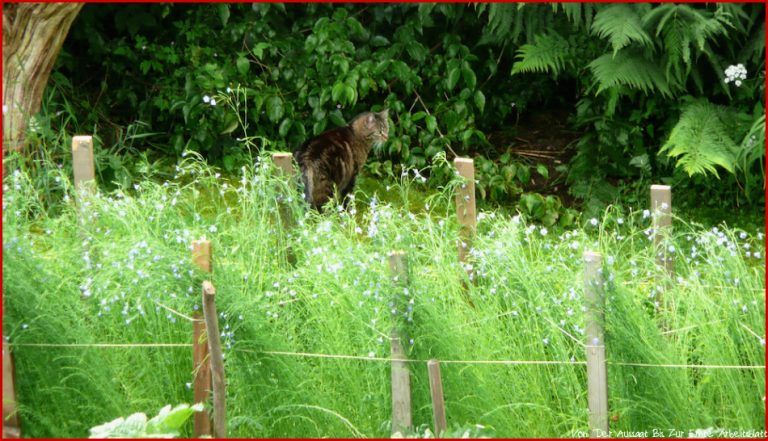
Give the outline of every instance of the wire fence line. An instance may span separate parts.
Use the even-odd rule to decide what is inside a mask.
[[[380,362],[426,363],[430,361],[426,359],[411,359],[334,354],[275,351],[257,351],[245,349],[238,349],[233,351],[278,356],[285,356],[342,360],[354,360]],[[10,347],[37,347],[60,348],[177,348],[192,348],[194,344],[188,343],[123,343],[65,344],[43,343],[11,343]],[[494,365],[586,365],[586,361],[574,360],[565,361],[547,360],[439,360],[441,364]],[[765,369],[765,365],[700,365],[678,364],[657,364],[633,362],[607,361],[608,365],[621,366],[656,368],[712,369]]]

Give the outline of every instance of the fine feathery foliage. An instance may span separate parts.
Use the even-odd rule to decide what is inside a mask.
[[[671,96],[670,88],[659,65],[654,61],[644,57],[640,51],[631,49],[623,49],[614,55],[608,54],[603,55],[589,63],[589,67],[593,74],[595,82],[598,87],[597,94],[608,89],[625,86],[642,91],[646,93],[659,92],[665,96]]]
[[[616,4],[601,10],[597,13],[592,24],[592,32],[602,38],[608,38],[613,48],[613,55],[615,56],[619,50],[634,42],[646,47],[651,47],[653,43],[650,37],[643,28],[641,20],[640,9],[648,9],[647,5]]]
[[[726,23],[733,27],[727,20],[728,14],[722,13],[714,13],[684,5],[665,4],[653,9],[643,16],[642,20],[643,26],[655,31],[655,37],[661,37],[663,51],[667,55],[665,63],[665,73],[669,79],[672,74],[677,82],[683,83],[688,74],[692,73],[693,61],[703,54],[713,66],[719,66],[719,59],[710,46],[708,41],[718,36],[726,34]],[[716,72],[723,78],[719,68],[714,68]]]
[[[569,59],[569,49],[568,42],[555,31],[550,31],[544,34],[535,35],[533,42],[522,45],[519,49],[516,57],[519,60],[514,63],[511,74],[531,72],[536,72],[541,73],[550,72],[556,76],[562,71],[566,69]]]
[[[733,174],[736,163],[735,153],[738,147],[729,134],[728,127],[723,123],[724,110],[706,101],[700,100],[688,105],[684,108],[679,121],[672,130],[668,140],[661,148],[660,153],[677,159],[677,166],[685,170],[689,176],[711,173],[719,177],[716,166],[722,167]]]

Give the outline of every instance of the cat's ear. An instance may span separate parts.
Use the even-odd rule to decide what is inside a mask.
[[[375,122],[375,115],[373,114],[369,114],[366,119],[366,124],[369,126],[373,125]]]
[[[378,113],[378,114],[381,118],[385,120],[388,119],[388,108],[386,108]]]

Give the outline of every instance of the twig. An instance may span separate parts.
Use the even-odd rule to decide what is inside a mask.
[[[424,102],[420,96],[417,90],[414,89],[414,92],[418,100],[421,104],[427,114],[431,116],[431,114],[429,110]],[[446,142],[446,146],[449,150],[454,156],[455,157],[459,157],[459,155],[451,148],[450,143]],[[441,139],[445,139],[445,137],[439,128],[436,124],[436,128],[438,133],[441,138]]]

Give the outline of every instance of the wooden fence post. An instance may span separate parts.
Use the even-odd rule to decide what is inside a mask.
[[[401,342],[401,335],[396,326],[390,332],[392,365],[391,370],[392,404],[392,435],[412,430],[412,411],[410,381],[410,375],[404,351]],[[396,286],[408,286],[408,264],[405,252],[397,251],[389,254],[389,264],[391,273]],[[400,306],[404,303],[398,298],[400,291],[396,290],[393,294],[393,303],[396,317],[401,315],[402,311]]]
[[[212,380],[205,322],[200,311],[195,311],[193,315],[193,391],[194,403],[207,402],[212,392]],[[209,240],[192,241],[192,263],[205,272],[211,273],[211,244]],[[194,437],[211,436],[211,414],[204,410],[194,414]]]
[[[21,436],[15,385],[15,375],[14,366],[9,344],[8,344],[4,337],[3,342],[2,366],[3,383],[2,387],[3,415],[3,438],[20,438]]]
[[[216,291],[213,285],[208,281],[204,281],[202,285],[203,309],[206,326],[208,333],[208,347],[210,355],[210,364],[212,373],[213,399],[213,434],[214,438],[226,438],[227,434],[226,429],[225,382],[224,367],[223,360],[215,302]]]
[[[293,155],[290,153],[274,153],[272,156],[273,163],[280,169],[279,173],[289,181],[289,188],[293,188],[293,185],[296,173],[293,164]],[[294,226],[294,220],[289,207],[284,199],[289,197],[290,193],[287,195],[281,195],[281,200],[279,200],[279,213],[284,230],[289,232]],[[291,265],[295,265],[296,261],[295,253],[292,246],[289,243],[286,248],[286,256],[288,261]]]
[[[468,158],[455,158],[454,164],[459,174],[464,178],[465,182],[459,189],[456,195],[456,204],[457,216],[460,227],[460,234],[458,246],[458,252],[459,260],[462,264],[466,264],[467,258],[476,229],[475,183],[474,174],[474,167],[473,160]],[[472,276],[472,271],[468,271],[468,275]]]
[[[72,139],[74,185],[77,193],[78,193],[84,188],[94,189],[95,185],[95,171],[93,151],[93,143],[92,136],[74,136]]]
[[[194,403],[205,403],[208,399],[212,390],[211,381],[211,373],[207,337],[205,330],[205,323],[200,311],[197,311],[192,314],[193,320],[193,373],[194,377],[193,388]],[[202,436],[211,436],[211,418],[209,413],[205,411],[195,412],[194,417],[194,437],[198,438]]]
[[[609,437],[608,414],[607,369],[605,356],[604,333],[603,329],[604,317],[603,279],[601,274],[602,258],[600,253],[585,250],[583,257],[585,265],[584,274],[584,284],[586,315],[586,323],[585,332],[587,341],[586,345],[589,422],[591,437]]]
[[[212,271],[212,266],[211,262],[212,258],[212,253],[211,242],[207,240],[196,240],[192,242],[192,259],[194,264],[204,272],[209,273]]]
[[[671,210],[671,187],[666,185],[651,185],[651,211],[653,223],[654,239],[654,243],[657,260],[657,264],[665,269],[668,275],[672,277],[674,268],[673,257],[669,255],[666,242],[671,236],[672,225]]]
[[[443,432],[447,429],[447,425],[443,392],[440,370],[440,366],[437,360],[432,359],[428,361],[427,365],[428,369],[430,389],[432,401],[435,436],[440,437]]]

